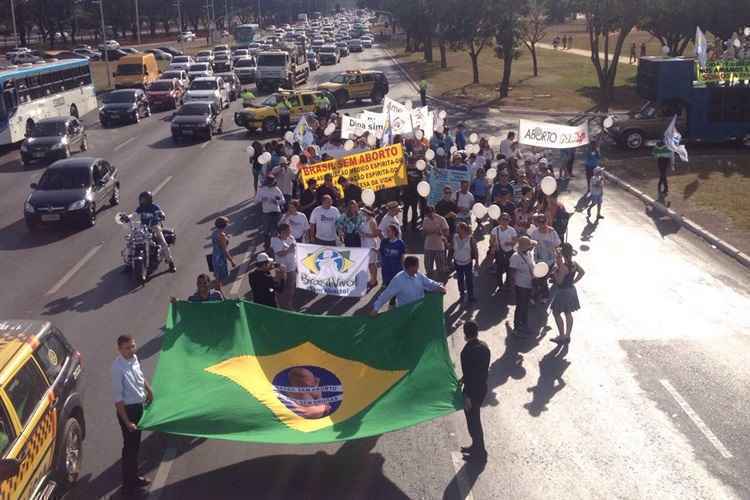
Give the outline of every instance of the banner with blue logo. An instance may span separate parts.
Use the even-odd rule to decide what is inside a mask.
[[[428,204],[434,206],[443,196],[443,191],[446,186],[451,188],[453,194],[452,199],[455,201],[456,194],[459,190],[461,181],[470,181],[470,175],[468,169],[440,168],[434,168],[429,171],[428,180],[430,187],[430,192],[428,198]]]
[[[296,247],[297,275],[297,288],[311,291],[320,294],[353,297],[361,297],[366,294],[369,277],[368,271],[370,248],[335,247],[298,243]]]

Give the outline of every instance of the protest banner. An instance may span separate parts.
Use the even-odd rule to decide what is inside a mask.
[[[365,110],[359,115],[359,119],[364,121],[367,125],[367,130],[373,133],[384,132],[386,124],[387,116],[382,113],[376,113]]]
[[[362,135],[367,131],[367,123],[359,118],[343,114],[341,115],[341,138],[344,140],[349,139],[353,139]]]
[[[589,143],[588,121],[578,126],[568,126],[542,122],[520,119],[519,130],[519,143],[525,145],[540,147],[544,148],[561,149],[573,148],[585,145]]]
[[[340,175],[345,177],[363,189],[370,189],[376,191],[408,184],[402,144],[395,144],[384,147],[348,155],[338,159],[322,162],[307,166],[300,165],[300,173],[302,177],[303,185],[307,186],[309,179],[317,179],[318,185],[322,185],[325,174],[331,174],[336,181]]]
[[[384,100],[383,109],[383,114],[386,116],[389,123],[392,135],[405,135],[413,132],[412,119],[410,110],[400,103],[391,99],[386,96]]]
[[[298,243],[296,247],[297,275],[297,288],[320,294],[350,297],[363,297],[367,292],[369,256],[369,249],[361,248],[333,247]]]
[[[428,204],[434,206],[443,196],[443,189],[447,186],[451,187],[454,194],[455,201],[455,195],[459,190],[461,181],[470,181],[470,175],[468,169],[434,168],[429,172],[428,181],[430,185],[430,193],[428,197]]]

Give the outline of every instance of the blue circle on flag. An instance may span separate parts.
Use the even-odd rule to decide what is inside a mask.
[[[331,249],[325,249],[316,256],[315,263],[316,268],[319,272],[322,269],[324,261],[328,260],[332,261],[337,271],[341,272],[344,267],[344,256],[339,252],[335,250]]]
[[[343,385],[337,376],[327,369],[310,365],[301,365],[287,368],[278,373],[272,381],[276,395],[283,404],[295,414],[306,419],[318,419],[328,416],[338,409],[343,399]]]

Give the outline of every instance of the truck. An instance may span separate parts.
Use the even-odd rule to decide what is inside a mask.
[[[298,85],[305,83],[308,79],[310,72],[304,45],[283,44],[277,49],[260,52],[257,57],[256,86],[259,91],[275,91],[280,88],[293,89]]]

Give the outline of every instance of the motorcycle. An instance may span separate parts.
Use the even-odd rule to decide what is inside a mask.
[[[121,253],[126,267],[134,277],[138,284],[144,284],[148,279],[158,268],[161,262],[167,260],[166,253],[148,226],[141,223],[140,218],[135,214],[116,213],[115,222],[119,225],[128,225],[129,229],[124,238],[126,243]],[[171,246],[175,244],[176,238],[174,229],[162,228],[162,232],[168,245]]]

